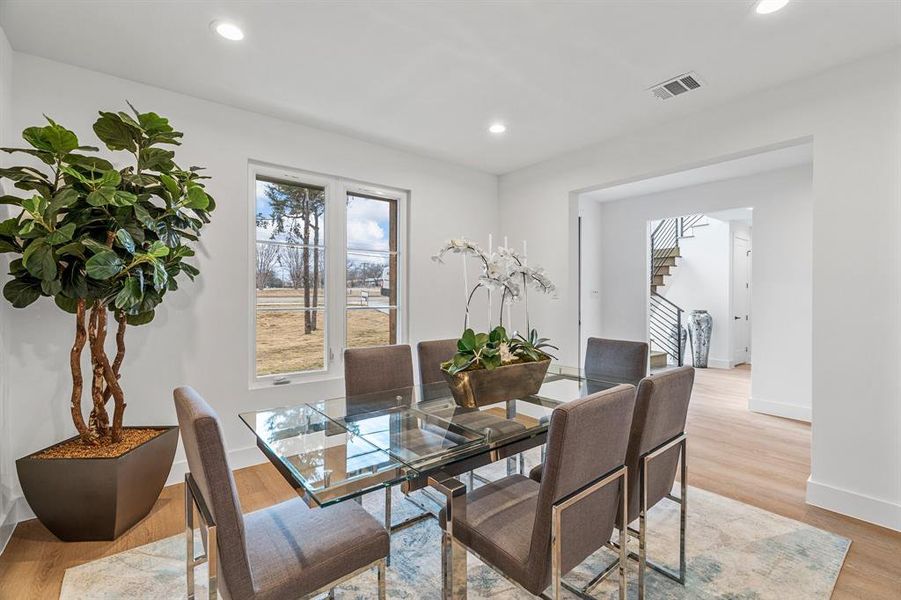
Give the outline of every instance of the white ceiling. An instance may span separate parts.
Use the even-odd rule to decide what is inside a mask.
[[[501,174],[632,129],[651,125],[901,44],[901,3],[896,0],[794,0],[780,12],[766,16],[756,15],[753,0],[554,2],[270,2],[78,0],[6,1],[0,5],[0,21],[14,49],[286,119],[315,125]],[[659,102],[645,88],[691,69],[698,72],[708,86],[685,96]],[[238,44],[215,37],[208,26],[213,19],[231,19],[243,27],[247,38]],[[486,128],[495,119],[508,123],[508,133],[498,138],[487,133]]]
[[[580,199],[602,202],[612,201],[698,185],[722,180],[748,176],[760,173],[813,163],[813,148],[811,143],[800,144],[763,152],[693,168],[602,188],[582,193]]]

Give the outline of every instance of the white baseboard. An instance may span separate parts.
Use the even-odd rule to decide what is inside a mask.
[[[810,423],[812,418],[811,413],[811,407],[761,399],[753,397],[749,399],[748,407],[751,411],[764,414],[802,421]]]
[[[729,369],[735,366],[731,361],[712,357],[708,357],[707,368],[722,369]],[[690,352],[687,352],[685,358],[684,364],[688,366],[693,366],[691,361]]]
[[[806,500],[809,504],[871,523],[897,531],[901,531],[901,505],[886,500],[875,498],[817,482],[808,478]]]

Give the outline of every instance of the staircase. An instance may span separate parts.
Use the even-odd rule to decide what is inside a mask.
[[[683,309],[658,293],[658,289],[666,285],[666,280],[678,265],[677,259],[681,258],[679,240],[694,236],[694,228],[707,225],[706,218],[701,214],[687,216],[664,219],[656,226],[651,235],[651,251],[649,323],[649,337],[651,344],[651,358],[650,363],[652,368],[662,368],[672,363],[682,367],[684,350],[681,334]]]

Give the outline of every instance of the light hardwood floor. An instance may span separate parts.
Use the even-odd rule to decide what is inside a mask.
[[[834,600],[901,599],[901,534],[810,506],[804,502],[809,466],[810,427],[803,423],[751,413],[746,408],[750,385],[750,369],[742,368],[731,370],[698,370],[688,422],[690,484],[850,538],[853,542],[833,595]],[[35,520],[19,524],[5,552],[0,557],[0,598],[20,600],[57,598],[65,569],[181,532],[183,525],[182,485],[166,487],[150,516],[115,542],[61,543]],[[292,497],[293,492],[271,465],[265,464],[236,471],[236,480],[244,511],[252,511]],[[792,598],[790,589],[784,598]]]

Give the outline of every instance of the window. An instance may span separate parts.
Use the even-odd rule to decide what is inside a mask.
[[[279,383],[320,375],[337,376],[343,372],[343,348],[393,344],[403,340],[403,228],[407,195],[396,190],[366,186],[335,178],[252,164],[250,171],[254,234],[253,297],[254,309],[252,382]]]
[[[346,199],[347,245],[346,276],[346,347],[359,347],[392,344],[397,343],[397,227],[398,199],[374,197],[348,191]]]

